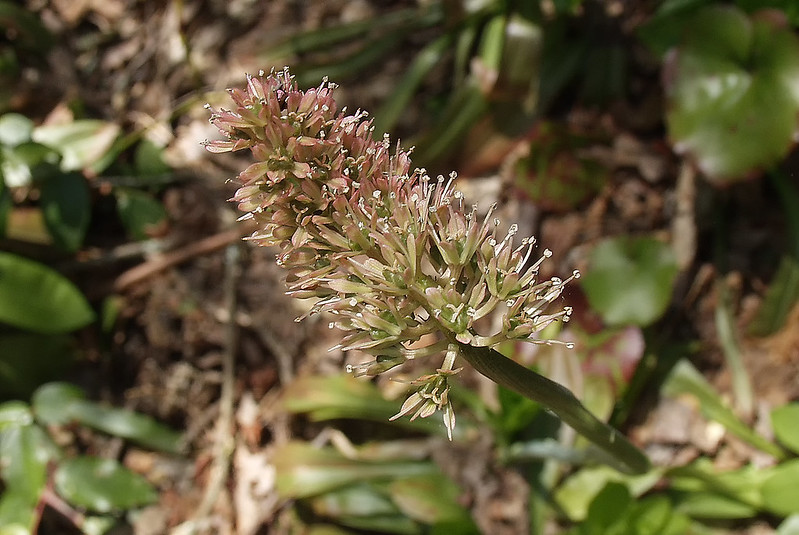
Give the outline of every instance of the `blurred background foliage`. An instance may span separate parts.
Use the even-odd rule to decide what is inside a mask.
[[[799,6],[792,0],[674,0],[631,2],[575,0],[431,0],[337,4],[339,18],[302,2],[145,2],[71,3],[0,1],[0,453],[0,534],[146,532],[146,514],[183,504],[150,532],[337,533],[572,533],[577,534],[798,533],[799,424],[796,302],[799,297],[799,196],[795,183],[799,77]],[[244,358],[248,330],[269,329],[239,318],[247,290],[227,290],[229,264],[245,270],[255,259],[236,260],[238,234],[216,228],[231,212],[208,200],[231,192],[210,182],[244,167],[235,159],[216,169],[194,152],[206,130],[203,101],[224,102],[223,85],[240,84],[245,69],[290,66],[302,88],[336,80],[350,105],[372,107],[376,137],[386,132],[415,147],[414,163],[442,173],[456,168],[475,198],[494,196],[556,253],[557,272],[579,267],[584,274],[567,297],[574,320],[547,334],[576,344],[576,349],[506,346],[502,351],[573,389],[593,412],[625,430],[651,455],[656,467],[644,476],[626,477],[602,465],[603,458],[533,402],[468,380],[455,390],[459,419],[454,445],[447,444],[439,421],[387,421],[397,410],[400,381],[379,384],[331,373],[306,344],[287,365],[281,342],[265,336],[273,376],[259,392],[275,423],[254,431],[231,413],[255,395],[262,361]],[[193,419],[188,396],[178,417],[158,411],[166,403],[142,371],[160,348],[168,348],[171,369],[211,370],[210,397],[196,408],[210,417]],[[217,293],[178,292],[163,272],[190,261]],[[206,338],[196,350],[179,326],[208,315]],[[241,480],[263,484],[260,496],[218,498]],[[193,467],[182,487],[158,471],[164,462]],[[161,297],[153,319],[130,312],[137,300]],[[274,285],[266,296],[266,319],[285,315]],[[121,361],[141,331],[144,339],[140,360]],[[256,522],[237,519],[232,509],[258,504]],[[122,390],[148,392],[156,398],[140,402]],[[131,462],[135,452],[152,455],[144,466]],[[673,434],[687,420],[700,431]],[[243,460],[261,463],[251,477]],[[276,19],[271,34],[257,25]],[[763,382],[784,375],[786,383]]]

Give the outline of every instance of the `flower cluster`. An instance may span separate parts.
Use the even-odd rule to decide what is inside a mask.
[[[434,374],[412,382],[416,388],[397,415],[427,416],[440,409],[450,436],[455,421],[448,395],[448,377],[459,371],[453,368],[459,343],[490,347],[511,339],[550,344],[534,335],[557,319],[568,320],[571,310],[567,307],[550,313],[549,305],[560,296],[565,284],[574,277],[536,280],[540,264],[552,253],[546,249],[536,261],[530,261],[536,240],[527,237],[514,246],[515,224],[503,235],[491,209],[485,218],[477,218],[476,207],[465,207],[462,194],[453,188],[454,175],[431,179],[423,168],[411,171],[410,153],[398,147],[392,152],[388,137],[375,142],[371,121],[362,110],[348,116],[345,109],[339,112],[332,95],[335,85],[325,81],[317,88],[300,92],[287,69],[248,78],[247,88],[230,90],[235,110],[212,110],[211,122],[223,133],[225,139],[206,143],[211,153],[250,149],[256,161],[237,177],[241,185],[234,197],[245,219],[255,219],[258,230],[249,238],[259,244],[279,247],[278,263],[286,268],[289,295],[315,299],[310,313],[326,312],[332,316],[331,326],[347,331],[340,348],[373,354],[374,360],[351,369],[356,375],[376,375],[414,358],[446,353],[443,366]],[[503,316],[497,332],[480,333],[481,319],[496,312]],[[419,340],[434,340],[420,346]]]

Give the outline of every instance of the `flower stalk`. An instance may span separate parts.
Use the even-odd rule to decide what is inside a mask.
[[[211,119],[225,138],[205,144],[210,152],[250,150],[256,161],[237,176],[240,186],[232,199],[258,229],[247,239],[280,249],[276,261],[287,270],[288,295],[313,300],[309,314],[325,313],[331,316],[330,327],[346,331],[339,348],[372,354],[373,360],[348,369],[357,375],[376,375],[416,358],[443,358],[435,373],[411,382],[413,390],[396,416],[426,417],[441,411],[450,439],[456,422],[449,394],[450,379],[461,369],[454,366],[459,356],[490,378],[544,404],[618,460],[631,471],[645,470],[645,458],[618,433],[596,432],[602,425],[567,390],[500,355],[491,348],[509,340],[545,344],[562,343],[539,338],[538,333],[554,321],[568,321],[572,308],[551,309],[568,282],[580,275],[576,271],[569,277],[538,280],[539,267],[552,253],[546,249],[538,259],[531,259],[536,243],[532,236],[514,243],[517,225],[500,232],[500,221],[493,217],[494,205],[483,219],[477,217],[476,206],[466,207],[462,194],[454,188],[455,174],[431,178],[424,169],[411,170],[410,152],[398,146],[392,151],[389,137],[374,141],[372,121],[360,110],[351,115],[339,110],[332,95],[335,86],[325,81],[315,89],[299,91],[287,69],[248,78],[246,89],[229,90],[236,110],[213,110]],[[486,317],[499,315],[498,329],[487,329]]]

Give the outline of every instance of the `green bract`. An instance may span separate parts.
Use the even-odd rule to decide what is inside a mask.
[[[784,157],[794,142],[799,110],[799,40],[785,25],[777,12],[762,12],[751,18],[737,8],[716,6],[701,10],[687,26],[682,43],[670,56],[665,69],[665,83],[669,107],[667,118],[669,134],[677,152],[691,155],[703,173],[712,181],[719,184],[745,178],[774,165]]]

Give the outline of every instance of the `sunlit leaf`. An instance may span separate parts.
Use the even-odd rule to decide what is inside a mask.
[[[776,514],[785,516],[799,513],[799,500],[797,500],[796,489],[797,481],[799,481],[799,458],[788,461],[774,467],[772,475],[763,484],[761,488],[762,502],[764,507],[771,512]]]
[[[151,195],[146,192],[139,190],[118,188],[115,192],[117,203],[117,210],[120,218],[128,234],[136,240],[144,240],[150,238],[162,229],[166,223],[167,215],[163,205]]]
[[[433,463],[414,461],[365,461],[347,458],[332,448],[318,448],[304,442],[290,442],[277,450],[273,459],[277,472],[277,490],[283,498],[302,498],[316,495],[362,481],[403,477],[436,473],[438,469]]]
[[[684,39],[667,64],[665,80],[668,103],[667,122],[670,137],[677,152],[690,155],[708,178],[718,184],[741,179],[768,168],[782,160],[794,143],[799,109],[799,38],[772,12],[751,18],[738,8],[717,5],[699,11],[684,28]]]
[[[469,514],[457,501],[461,493],[459,487],[451,480],[442,474],[399,479],[390,483],[389,489],[392,499],[405,515],[418,521],[431,525],[449,521],[469,519]]]
[[[590,304],[608,325],[631,325],[646,326],[657,320],[665,311],[671,299],[672,288],[678,269],[674,254],[666,244],[651,238],[618,237],[605,240],[596,246],[589,256],[589,267],[579,280]]]
[[[33,423],[33,415],[28,404],[20,401],[8,401],[0,404],[0,432],[7,428],[27,426]]]
[[[128,410],[103,406],[85,399],[83,391],[72,385],[64,383],[49,383],[39,388],[33,396],[32,405],[38,420],[50,424],[63,424],[71,422],[77,422],[103,432],[133,441],[143,446],[169,452],[179,451],[180,434],[167,427],[148,416]]]
[[[758,514],[757,509],[739,500],[710,491],[696,490],[691,492],[675,493],[675,504],[676,510],[694,518],[703,519],[723,520],[752,518]]]
[[[39,426],[32,425],[24,426],[8,426],[0,432],[0,459],[4,459],[0,466],[0,476],[6,489],[11,489],[29,503],[36,504],[41,491],[44,487],[47,477],[47,464],[58,457],[59,452],[48,436]]]
[[[157,500],[158,494],[145,478],[127,469],[114,460],[94,457],[80,457],[61,461],[55,473],[54,480],[57,493],[70,503],[101,513],[124,510],[149,504]]]
[[[385,399],[374,384],[347,374],[328,376],[306,376],[298,378],[286,387],[283,397],[284,405],[289,412],[307,414],[312,419],[318,421],[342,418],[360,419],[388,423],[390,418],[398,412],[401,403]],[[436,433],[446,433],[440,420],[418,418],[412,422],[404,418],[389,422],[393,425]]]
[[[33,129],[33,122],[28,118],[23,115],[14,113],[8,113],[0,117],[0,144],[13,147],[30,140]]]
[[[50,177],[41,184],[41,207],[47,227],[54,239],[54,243],[63,249],[72,252],[77,251],[81,246],[91,218],[91,209],[89,188],[84,177],[78,173],[65,173]]]
[[[771,413],[772,426],[777,439],[785,446],[795,453],[799,454],[799,403],[794,402],[775,409]]]
[[[14,489],[5,489],[0,496],[0,535],[31,535],[35,520],[35,513],[37,504],[35,500],[31,500],[23,493]]]
[[[66,333],[85,326],[94,321],[94,313],[85,298],[73,284],[57,272],[41,264],[16,255],[0,252],[0,321],[30,331],[47,334]]]
[[[794,514],[785,519],[779,526],[776,531],[776,535],[799,535],[799,514]]]
[[[99,120],[85,119],[65,124],[40,126],[35,128],[32,135],[33,140],[56,150],[62,155],[61,167],[62,171],[74,171],[88,168],[100,160],[113,145],[121,129],[116,124]]]

